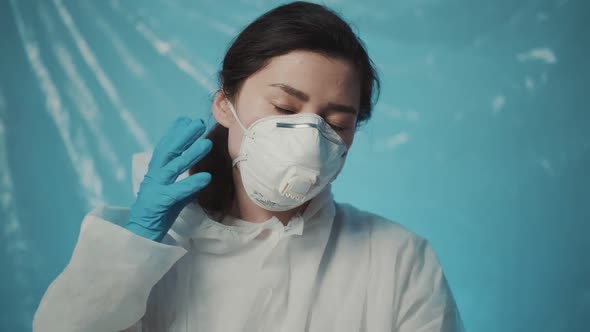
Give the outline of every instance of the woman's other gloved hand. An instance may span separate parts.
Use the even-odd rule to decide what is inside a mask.
[[[207,185],[211,179],[211,174],[207,172],[196,173],[176,183],[176,179],[193,165],[199,161],[211,150],[212,142],[207,138],[200,139],[206,128],[202,120],[192,120],[187,117],[179,117],[154,149],[147,171],[139,187],[136,200],[130,208],[129,219],[124,227],[137,235],[160,242],[171,227],[183,208],[190,202],[194,194]]]

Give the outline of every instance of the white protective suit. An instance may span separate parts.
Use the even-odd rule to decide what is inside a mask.
[[[253,223],[228,216],[220,223],[205,214],[199,205],[191,203],[183,210],[162,243],[143,238],[121,227],[127,220],[128,208],[107,206],[97,207],[85,216],[72,257],[65,269],[49,286],[40,303],[33,320],[33,332],[65,332],[74,331],[97,332],[136,331],[153,332],[312,331],[316,332],[339,331],[455,332],[464,330],[454,299],[438,260],[428,241],[392,221],[343,203],[335,203],[329,186],[313,199],[302,215],[295,215],[286,228],[275,216],[262,223]],[[151,153],[134,154],[133,176],[135,194],[146,171]],[[187,171],[177,181],[187,176]]]

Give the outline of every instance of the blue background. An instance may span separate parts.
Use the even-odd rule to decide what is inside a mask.
[[[381,74],[383,90],[371,121],[358,132],[347,163],[334,186],[335,199],[394,219],[431,241],[444,267],[468,331],[587,331],[590,314],[590,136],[590,114],[586,103],[590,85],[588,1],[578,0],[476,1],[464,0],[427,0],[363,1],[325,1],[351,23],[365,43]],[[253,19],[279,3],[270,1],[38,1],[0,0],[0,236],[0,331],[27,331],[42,293],[67,263],[76,242],[82,217],[96,204],[129,205],[133,202],[130,173],[132,153],[150,150],[177,115],[204,117],[211,126],[215,121],[210,115],[211,96],[217,85],[216,73],[230,40]]]

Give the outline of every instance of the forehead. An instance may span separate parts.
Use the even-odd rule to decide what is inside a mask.
[[[306,93],[310,96],[310,101],[319,103],[328,102],[342,102],[354,105],[358,105],[360,98],[360,84],[358,74],[355,67],[349,61],[330,57],[318,53],[307,51],[294,51],[284,55],[272,58],[267,66],[249,78],[251,84],[259,88],[279,90],[268,86],[276,83],[287,84]]]

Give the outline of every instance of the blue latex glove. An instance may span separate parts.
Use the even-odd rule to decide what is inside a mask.
[[[184,207],[193,199],[193,195],[207,185],[211,179],[211,174],[207,172],[196,173],[180,181],[176,182],[177,177],[203,158],[211,150],[212,142],[208,139],[199,139],[206,129],[204,122],[200,120],[192,120],[187,117],[179,117],[155,148],[146,173],[139,187],[136,200],[130,208],[129,220],[124,227],[137,235],[160,242],[172,225]]]

